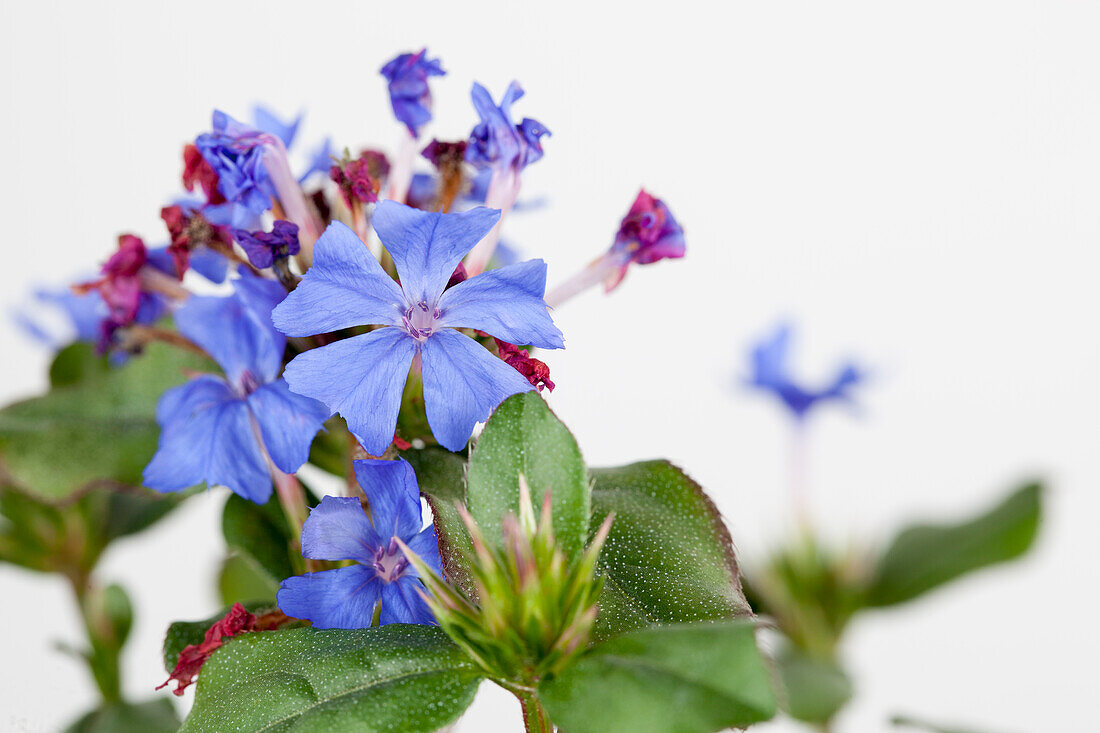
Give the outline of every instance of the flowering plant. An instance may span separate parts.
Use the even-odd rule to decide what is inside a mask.
[[[177,696],[195,684],[194,704],[181,730],[436,730],[458,719],[486,679],[518,698],[528,731],[714,731],[769,720],[781,703],[798,718],[826,723],[838,706],[807,715],[795,668],[758,646],[759,620],[746,598],[731,536],[706,492],[678,468],[660,459],[600,470],[586,465],[574,437],[547,405],[553,351],[566,346],[552,313],[588,287],[618,288],[631,267],[685,256],[684,231],[665,202],[643,190],[630,206],[604,255],[548,292],[543,260],[515,261],[500,243],[502,225],[518,208],[522,177],[543,157],[547,126],[511,113],[525,92],[513,81],[498,102],[478,83],[470,95],[478,121],[464,141],[422,140],[432,117],[431,81],[446,71],[424,51],[399,55],[381,68],[402,139],[393,156],[371,149],[336,156],[326,139],[296,175],[291,159],[300,126],[257,108],[249,125],[220,111],[183,151],[182,196],[161,211],[169,242],[158,248],[126,233],[97,275],[39,298],[69,316],[74,335],[60,338],[27,315],[27,326],[59,346],[47,395],[5,408],[1,422],[0,559],[67,577],[80,604],[92,647],[85,655],[105,702],[77,725],[97,729],[175,730],[180,724],[165,698],[137,705],[121,699],[119,657],[132,615],[124,590],[96,582],[95,564],[108,542],[149,526],[202,487],[229,492],[222,520],[229,556],[218,580],[225,607],[204,621],[172,623],[163,646],[168,680]],[[751,383],[778,395],[802,423],[815,403],[847,397],[862,373],[849,366],[823,391],[800,389],[785,372],[786,333],[755,350]],[[775,617],[792,650],[817,650],[799,619],[820,599],[796,597],[814,582],[775,565],[750,586],[757,608]],[[904,557],[885,577],[859,578],[858,606],[889,605],[972,568],[918,581]],[[979,564],[1010,558],[1030,542],[1027,511],[1008,518],[1016,544]],[[840,624],[822,644],[833,652]],[[834,656],[817,659],[835,677]]]

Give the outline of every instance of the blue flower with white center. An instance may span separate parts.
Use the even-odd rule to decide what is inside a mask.
[[[302,529],[301,543],[303,557],[331,561],[352,560],[356,565],[291,577],[283,581],[277,595],[278,606],[287,616],[310,620],[315,628],[363,628],[371,626],[377,604],[381,603],[379,623],[436,624],[433,615],[417,591],[422,587],[417,571],[409,564],[396,540],[401,540],[438,574],[440,570],[440,559],[435,529],[430,523],[424,530],[419,490],[412,467],[406,461],[358,460],[353,463],[356,476],[367,498],[370,509],[370,519],[365,513],[359,499],[327,496],[312,510]]]
[[[415,357],[422,363],[426,416],[437,442],[454,452],[464,447],[476,423],[484,420],[508,396],[534,388],[522,375],[455,328],[476,328],[509,343],[548,348],[564,348],[562,334],[553,323],[544,301],[546,265],[542,260],[530,260],[473,277],[450,288],[445,287],[462,258],[497,222],[500,212],[481,207],[457,214],[427,213],[388,200],[378,204],[371,222],[395,262],[401,284],[394,282],[351,229],[340,223],[331,224],[315,245],[313,265],[296,289],[273,312],[274,325],[289,336],[308,336],[364,325],[378,325],[382,328],[299,354],[286,368],[284,375],[292,390],[319,400],[344,417],[350,429],[370,454],[381,455],[392,440],[405,382]]]
[[[439,59],[427,59],[426,48],[417,53],[405,53],[399,55],[384,65],[380,71],[387,81],[391,103],[395,117],[407,127],[413,138],[419,137],[419,129],[431,120],[431,97],[428,82],[428,77],[446,75]]]
[[[312,440],[331,413],[318,402],[291,391],[279,374],[286,338],[272,327],[270,313],[286,292],[279,283],[243,273],[230,297],[191,297],[174,315],[180,332],[207,351],[223,369],[225,378],[206,373],[165,392],[157,405],[157,418],[162,430],[157,452],[143,472],[144,485],[163,492],[180,490],[204,482],[210,485],[224,485],[243,497],[263,505],[270,497],[273,485],[267,458],[281,471],[293,474],[307,460]]]
[[[540,137],[551,134],[549,130],[536,120],[526,118],[518,125],[512,121],[511,106],[525,94],[518,82],[512,81],[506,90],[499,106],[494,103],[490,94],[483,86],[475,82],[472,89],[471,97],[480,121],[472,130],[466,152],[466,160],[479,169],[488,168],[499,170],[511,169],[517,172],[544,156]]]
[[[797,383],[791,372],[789,355],[792,329],[788,324],[778,326],[774,333],[754,346],[751,352],[751,375],[748,380],[748,386],[775,394],[791,412],[797,420],[802,421],[814,406],[827,401],[851,401],[850,389],[865,379],[865,375],[854,363],[845,362],[826,386],[816,389],[805,387]]]

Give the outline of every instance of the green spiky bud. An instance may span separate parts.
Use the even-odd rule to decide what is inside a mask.
[[[422,594],[443,630],[483,668],[489,677],[513,691],[534,687],[544,676],[558,672],[573,655],[585,648],[597,614],[597,601],[603,581],[595,575],[596,561],[614,518],[609,514],[584,553],[569,561],[554,540],[550,492],[545,495],[540,516],[536,518],[526,479],[519,475],[519,517],[509,514],[502,522],[503,543],[492,547],[463,505],[457,507],[469,533],[473,550],[465,559],[477,598],[468,597],[463,591],[439,577],[413,552],[402,544],[403,551],[418,572],[427,592]]]

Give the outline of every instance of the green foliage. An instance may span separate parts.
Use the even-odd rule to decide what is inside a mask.
[[[108,481],[139,486],[143,469],[156,449],[159,432],[155,419],[156,403],[166,389],[184,382],[184,369],[209,369],[209,362],[161,344],[150,344],[142,355],[114,370],[93,366],[87,353],[91,346],[76,343],[59,354],[51,371],[55,386],[45,395],[12,404],[0,411],[0,459],[15,485],[39,499],[57,501],[69,498],[93,482]]]
[[[214,653],[204,666],[197,685],[194,706],[181,731],[188,733],[236,731],[294,731],[298,733],[341,731],[428,733],[453,722],[473,700],[481,675],[470,660],[437,627],[397,625],[356,630],[320,630],[309,628],[241,634]]]
[[[339,416],[334,416],[324,423],[324,429],[315,437],[310,449],[309,463],[327,472],[337,476],[344,476],[349,468],[350,435],[343,418]]]
[[[867,595],[867,605],[872,606],[888,606],[910,600],[972,571],[1019,557],[1030,548],[1037,534],[1041,513],[1042,486],[1037,483],[1029,483],[1016,490],[991,509],[964,523],[936,525],[925,524],[908,527],[896,537],[878,562]]]
[[[675,466],[660,460],[638,463],[618,468],[593,470],[592,511],[589,531],[594,534],[605,517],[612,512],[616,515],[597,567],[605,581],[596,628],[597,639],[652,624],[727,619],[750,613],[740,587],[738,567],[731,539],[716,508],[700,487]]]
[[[547,490],[552,491],[553,523],[557,540],[567,557],[574,557],[583,550],[588,534],[590,507],[590,489],[585,465],[573,436],[551,411],[539,394],[535,391],[514,395],[503,402],[488,421],[470,456],[467,478],[467,498],[470,512],[490,543],[500,543],[502,522],[507,514],[519,515],[518,482],[520,473],[525,477],[535,502],[540,503]]]
[[[815,723],[826,723],[845,705],[852,695],[852,683],[842,668],[835,662],[808,656],[792,645],[786,645],[776,657],[776,665],[783,691],[782,700],[784,711],[795,719]]]
[[[275,603],[277,593],[281,580],[274,580],[270,573],[266,570],[248,553],[230,554],[223,562],[218,578],[218,588],[221,602],[227,606],[235,602],[251,601],[271,604]]]
[[[147,489],[110,484],[94,487],[61,503],[49,502],[0,482],[0,560],[41,572],[58,572],[76,580],[88,574],[107,545],[114,540],[143,530],[175,508],[185,498],[184,494],[162,495]]]
[[[170,700],[162,697],[147,702],[136,704],[117,702],[105,704],[82,717],[66,729],[65,733],[174,733],[179,729],[180,721]]]
[[[277,586],[282,580],[295,574],[291,552],[297,552],[290,528],[277,497],[273,495],[265,505],[259,505],[232,493],[225,504],[222,520],[222,529],[227,546],[232,553],[246,556]]]
[[[741,727],[770,718],[776,710],[769,675],[757,648],[753,623],[748,621],[723,622],[674,625],[626,633],[599,644],[573,661],[565,671],[539,685],[539,696],[554,723],[571,733],[707,733],[735,726]]]

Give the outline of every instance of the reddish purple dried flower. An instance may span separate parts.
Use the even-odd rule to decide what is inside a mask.
[[[359,203],[372,203],[377,201],[381,181],[370,174],[370,160],[364,155],[356,159],[333,165],[330,170],[330,178],[338,184],[341,196],[346,205],[350,208]]]

